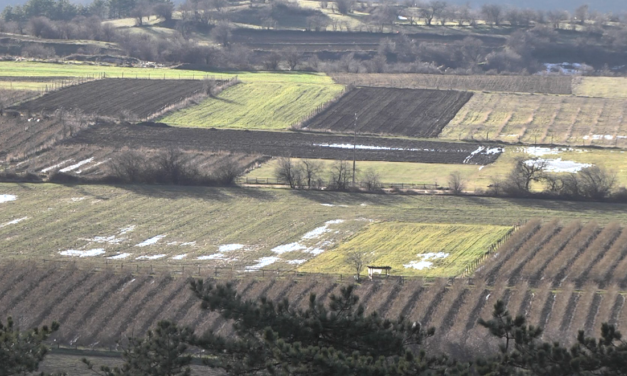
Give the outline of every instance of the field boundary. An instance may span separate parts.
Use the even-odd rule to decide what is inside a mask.
[[[436,183],[432,184],[422,183],[402,183],[386,182],[381,184],[381,188],[398,189],[411,189],[434,190],[447,191],[451,188]],[[244,184],[249,185],[261,185],[276,186],[276,185],[289,186],[285,182],[281,181],[277,178],[266,178],[262,177],[258,178],[243,177],[236,179],[236,183],[240,185]],[[329,183],[321,178],[319,187],[324,187],[329,185]],[[366,188],[366,184],[360,183],[356,183],[356,188]]]

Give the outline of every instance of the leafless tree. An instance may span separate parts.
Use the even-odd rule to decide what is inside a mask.
[[[283,53],[288,66],[290,70],[294,70],[300,62],[301,60],[301,55],[295,47],[292,46],[288,48]]]
[[[466,187],[466,183],[462,176],[460,172],[456,171],[452,173],[449,176],[448,180],[449,188],[455,195],[459,195],[463,193]]]
[[[597,166],[592,166],[582,169],[577,173],[577,177],[580,182],[579,186],[580,192],[583,197],[599,200],[609,197],[613,190],[616,184],[616,174],[609,172],[606,170]]]
[[[307,186],[308,189],[314,188],[317,184],[324,165],[321,161],[305,159],[301,160],[301,171],[303,183]]]
[[[426,25],[431,26],[434,18],[439,18],[447,7],[447,2],[443,1],[434,0],[426,3],[419,4],[420,12],[420,16],[425,19]]]
[[[588,20],[589,12],[589,5],[585,4],[580,6],[575,10],[574,16],[577,22],[582,25]]]
[[[348,162],[344,160],[336,161],[331,167],[329,187],[330,189],[341,190],[347,190],[350,186],[352,179],[352,171]]]
[[[357,2],[354,0],[336,0],[336,2],[337,10],[342,14],[347,14],[352,12],[355,4]]]
[[[278,70],[281,59],[281,57],[278,53],[274,52],[270,52],[267,56],[264,57],[263,62],[264,68],[269,71],[274,71]]]
[[[514,167],[502,185],[502,188],[506,194],[514,196],[521,195],[529,195],[531,188],[531,183],[541,181],[544,177],[544,173],[547,166],[547,161],[538,158],[526,159],[522,157],[519,157],[515,159]]]
[[[484,16],[487,23],[498,26],[500,25],[503,14],[503,8],[501,5],[493,4],[486,4],[482,6],[481,11],[482,15]]]
[[[373,260],[372,253],[362,250],[352,250],[346,253],[346,261],[349,266],[355,271],[356,275],[357,281],[360,281],[360,275],[363,269]]]
[[[230,44],[232,36],[232,26],[228,22],[222,21],[217,24],[210,32],[210,37],[224,47],[228,46]]]
[[[148,2],[144,1],[140,1],[131,12],[131,16],[135,18],[136,22],[136,26],[142,26],[144,18],[150,16],[152,12],[152,7]]]
[[[298,188],[301,184],[301,172],[299,166],[294,163],[291,158],[279,158],[274,174],[278,181],[289,185],[293,189]]]
[[[366,190],[373,192],[374,191],[380,191],[383,185],[380,180],[380,174],[373,169],[369,168],[364,171],[363,176],[360,181],[361,185],[366,188]]]
[[[172,19],[174,8],[173,4],[170,2],[163,2],[165,3],[161,3],[154,5],[153,9],[155,13],[158,17],[162,17],[165,21],[169,21],[172,20]]]

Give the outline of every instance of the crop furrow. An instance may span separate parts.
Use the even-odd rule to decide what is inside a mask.
[[[484,306],[488,299],[490,294],[490,290],[484,289],[482,293],[467,318],[465,329],[467,332],[474,328],[477,322],[482,311]]]
[[[600,310],[601,305],[603,300],[603,295],[596,293],[593,299],[589,310],[587,314],[585,326],[585,331],[588,336],[592,335],[594,331],[595,322]],[[582,328],[577,328],[580,329]]]

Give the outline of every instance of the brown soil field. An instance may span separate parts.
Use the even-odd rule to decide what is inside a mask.
[[[4,109],[6,107],[12,106],[21,102],[29,100],[34,98],[38,96],[39,92],[35,91],[25,90],[6,90],[0,89],[0,109]]]
[[[109,166],[111,161],[129,149],[119,149],[99,147],[94,145],[85,146],[73,145],[59,145],[44,152],[7,165],[7,170],[17,173],[50,174],[57,172],[88,178],[96,178],[110,176]],[[224,152],[203,152],[187,151],[184,159],[189,161],[202,172],[209,174],[213,173],[227,162],[236,162],[238,166],[245,170],[258,166],[270,158],[258,155]],[[149,159],[158,154],[161,150],[141,149],[133,149]]]
[[[572,94],[572,78],[565,76],[516,76],[482,75],[465,76],[453,75],[402,74],[369,74],[331,73],[332,78],[337,82],[346,85],[388,87],[421,89],[485,91],[557,94]]]
[[[71,114],[67,114],[63,120],[55,117],[31,117],[33,118],[6,116],[0,116],[0,166],[6,163],[23,159],[48,149],[54,145],[59,141],[76,134],[78,130],[86,128],[92,124],[89,118],[84,116],[74,116]]]
[[[355,114],[357,114],[357,133],[395,135],[426,138],[437,137],[443,128],[455,117],[457,113],[472,97],[472,93],[453,91],[426,90],[381,88],[361,87],[348,92],[327,109],[316,115],[305,125],[305,129],[326,130],[343,133],[353,133],[355,126]]]
[[[22,112],[46,113],[55,111],[62,108],[66,110],[80,110],[86,114],[117,118],[124,116],[131,118],[143,119],[164,111],[168,108],[203,92],[203,82],[199,80],[157,80],[135,79],[119,79],[115,78],[93,81],[65,88],[52,92],[34,100],[19,105],[16,109]]]
[[[175,148],[186,150],[218,152],[223,151],[270,156],[343,160],[353,159],[353,137],[299,132],[276,132],[179,128],[157,125],[102,124],[79,133],[71,139],[66,140],[65,145],[90,145],[120,149],[126,147],[130,149],[145,148],[157,150]],[[503,151],[499,148],[490,148],[474,143],[439,142],[369,137],[357,137],[356,160],[466,164],[484,165],[494,162]]]

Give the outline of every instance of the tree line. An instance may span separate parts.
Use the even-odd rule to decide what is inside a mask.
[[[429,350],[429,341],[438,335],[436,328],[429,328],[403,317],[384,319],[375,312],[367,315],[355,292],[355,285],[343,286],[338,295],[332,294],[326,302],[311,293],[306,308],[297,308],[286,299],[276,302],[263,297],[253,300],[244,300],[230,284],[218,284],[208,280],[190,280],[190,287],[205,312],[214,312],[232,324],[234,334],[226,336],[210,331],[195,335],[194,328],[177,326],[175,322],[161,321],[143,337],[130,338],[122,354],[123,365],[117,367],[99,366],[83,358],[85,368],[97,374],[109,376],[174,375],[190,375],[193,359],[201,360],[204,366],[233,375],[465,375],[609,375],[625,375],[627,367],[627,344],[613,325],[603,324],[599,339],[589,338],[579,331],[576,344],[567,349],[558,343],[542,342],[542,329],[528,324],[523,316],[512,317],[501,300],[497,302],[489,319],[479,319],[478,324],[487,330],[498,349],[469,359],[457,359],[441,354],[432,354]],[[15,375],[35,371],[48,352],[45,342],[60,326],[55,322],[49,327],[20,331],[9,317],[7,324],[0,326],[0,360],[3,367],[2,375]]]

